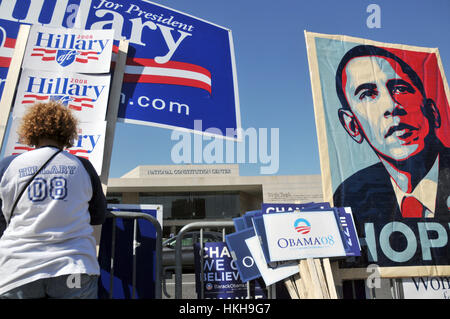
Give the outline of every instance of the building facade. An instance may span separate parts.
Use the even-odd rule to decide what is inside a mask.
[[[178,165],[156,166],[139,166],[119,178],[110,178],[108,182],[107,198],[109,203],[134,204],[158,204],[163,206],[163,233],[164,237],[174,234],[182,227],[191,222],[201,220],[215,221],[220,220],[229,220],[242,215],[248,211],[260,209],[263,202],[270,203],[292,203],[317,202],[322,201],[321,175],[260,176],[239,176],[239,165],[235,164],[228,165]]]

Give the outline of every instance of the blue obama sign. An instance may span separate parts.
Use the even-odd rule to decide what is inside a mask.
[[[203,284],[201,281],[201,269],[200,244],[196,243],[194,247],[196,271],[196,288],[199,299],[201,296],[202,283],[203,285],[204,299],[245,299],[247,296],[247,285],[243,283],[239,275],[235,262],[232,257],[225,242],[208,242],[204,243],[203,268]],[[265,298],[265,293],[257,282],[251,290],[251,295],[258,299]]]
[[[19,24],[39,24],[49,27],[87,29],[114,29],[116,41],[124,37],[130,41],[118,117],[122,122],[180,129],[202,133],[208,130],[208,134],[236,138],[240,122],[239,104],[233,44],[231,30],[192,16],[148,1],[130,0],[61,0],[55,1],[33,0],[29,1],[3,0],[0,4],[0,28],[2,38],[0,52],[0,67],[9,67],[11,56]],[[2,82],[7,77],[0,72]]]

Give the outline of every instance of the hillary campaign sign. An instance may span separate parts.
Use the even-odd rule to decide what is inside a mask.
[[[450,124],[449,91],[438,49],[386,43],[339,35],[329,35],[305,32],[320,153],[324,199],[339,207],[351,207],[358,233],[363,244],[361,256],[340,265],[347,268],[364,267],[375,263],[384,271],[394,272],[400,276],[413,275],[413,267],[393,268],[401,266],[436,266],[437,275],[448,275],[450,259],[450,148]]]
[[[71,154],[88,159],[94,167],[100,176],[103,162],[103,153],[105,140],[106,122],[104,121],[98,121],[96,122],[80,122],[78,126],[78,138],[74,142],[74,146],[66,150]],[[5,149],[4,156],[20,154],[34,149],[34,148],[20,143],[17,131],[19,127],[21,118],[17,117],[13,119]]]
[[[87,38],[76,40],[71,35],[70,28],[91,30],[112,29],[116,40],[124,37],[130,41],[118,117],[125,122],[186,130],[201,133],[209,128],[216,128],[214,135],[227,134],[228,138],[237,139],[237,130],[240,126],[240,117],[236,70],[232,37],[230,30],[211,23],[148,1],[132,0],[111,1],[103,0],[89,0],[77,1],[67,0],[51,1],[33,0],[29,1],[3,0],[0,4],[0,27],[3,45],[0,49],[0,71],[1,81],[6,78],[5,70],[9,65],[19,23],[42,25],[46,27],[67,28],[67,36],[43,34],[35,39],[38,45],[50,45],[49,52],[35,52],[35,59],[54,59],[59,68],[71,68],[80,63],[77,59],[91,63],[99,53],[104,54],[108,50],[106,43]],[[202,120],[202,126],[194,125],[196,120]]]
[[[13,111],[13,117],[22,117],[28,108],[37,102],[45,102],[51,100],[58,101],[72,110],[72,114],[81,122],[104,121],[106,113],[110,83],[110,75],[92,75],[63,72],[48,72],[25,69],[22,72],[18,86]]]
[[[57,47],[73,48],[75,46],[78,50],[75,55],[85,56],[80,52],[86,49],[94,49],[94,43],[100,42],[104,48],[110,42],[109,49],[112,48],[112,31],[90,32],[85,33],[81,30],[69,32],[78,41],[68,44],[66,43],[71,36],[65,36],[64,30],[51,28],[33,27],[27,42],[26,53],[23,60],[23,65],[31,67],[31,69],[22,69],[21,75],[17,89],[12,120],[5,150],[5,156],[19,154],[33,149],[34,148],[21,144],[17,132],[21,119],[29,107],[39,102],[44,102],[52,100],[59,101],[72,111],[78,122],[78,138],[72,147],[66,150],[70,153],[88,159],[93,165],[100,176],[103,163],[103,155],[105,140],[106,125],[105,118],[109,92],[110,75],[89,75],[70,72],[70,68],[58,69],[54,57],[49,59],[47,50],[51,50],[53,55],[59,56]],[[83,71],[91,73],[102,72],[109,70],[111,52],[92,62],[78,62],[90,66]],[[84,46],[80,41],[89,41],[93,40],[92,44]],[[81,67],[76,67],[77,71],[84,69]],[[35,61],[36,57],[44,61]],[[63,67],[69,66],[66,62]],[[40,50],[35,50],[37,45]]]
[[[52,28],[34,25],[30,31],[24,57],[23,68],[38,70],[71,72],[86,73],[105,73],[109,72],[111,61],[113,42],[113,30],[87,30]]]

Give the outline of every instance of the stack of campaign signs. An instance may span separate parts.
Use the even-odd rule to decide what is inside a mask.
[[[262,277],[267,286],[275,283],[299,272],[298,259],[360,256],[360,246],[354,223],[351,208],[333,208],[327,203],[311,203],[303,204],[262,204],[262,210],[248,211],[244,216],[233,219],[235,226],[236,232],[226,236],[226,242],[243,282]]]
[[[35,149],[27,145],[22,144],[17,133],[21,120],[30,107],[39,102],[56,101],[61,103],[69,109],[78,121],[78,135],[72,147],[66,150],[70,153],[89,160],[100,176],[102,168],[106,128],[106,115],[110,84],[110,77],[109,73],[113,47],[113,30],[87,30],[43,27],[39,25],[33,25],[30,31],[23,59],[22,70],[17,89],[9,132],[5,152],[5,156],[20,154]]]

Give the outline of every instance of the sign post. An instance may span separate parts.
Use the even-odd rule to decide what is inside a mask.
[[[128,49],[128,40],[122,39],[119,44],[119,48],[115,65],[114,73],[110,90],[108,102],[108,106],[106,116],[106,122],[105,141],[103,157],[102,170],[100,176],[100,180],[102,184],[102,188],[106,197],[107,192],[107,186],[110,168],[112,149],[114,140],[118,109],[119,109],[120,94],[123,80],[123,77]],[[94,235],[98,245],[100,242],[102,225],[96,225],[94,228]]]
[[[106,117],[106,123],[105,141],[102,170],[100,177],[105,195],[107,190],[107,185],[110,167],[111,157],[118,111],[119,107],[121,90],[128,49],[128,40],[122,39],[120,42],[115,65],[114,74],[112,80],[108,102],[108,107]]]
[[[14,97],[15,91],[19,77],[28,37],[30,30],[30,25],[21,25],[19,30],[13,55],[11,61],[2,95],[0,102],[0,150],[2,148],[5,133]]]

